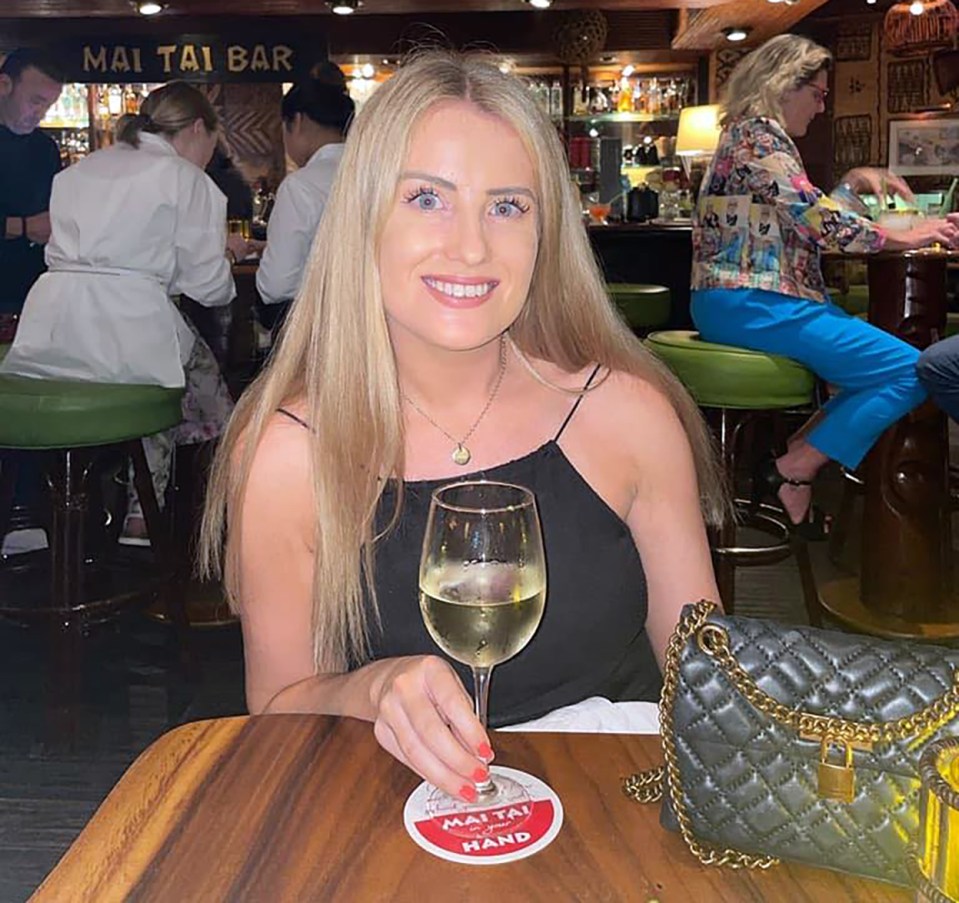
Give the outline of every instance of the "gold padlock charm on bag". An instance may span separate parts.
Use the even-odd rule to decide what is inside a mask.
[[[853,802],[855,791],[855,773],[853,769],[853,750],[851,745],[844,741],[830,741],[829,737],[824,736],[821,741],[820,754],[820,761],[818,765],[818,793],[820,798],[849,803]],[[842,764],[834,764],[828,761],[830,745],[836,745],[842,748],[844,759]]]

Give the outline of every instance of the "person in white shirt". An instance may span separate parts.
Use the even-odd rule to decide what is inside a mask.
[[[299,168],[285,178],[279,187],[267,230],[267,242],[257,274],[256,285],[263,304],[257,308],[261,321],[271,329],[282,318],[289,304],[296,296],[314,237],[328,199],[344,147],[343,141],[354,112],[354,104],[343,86],[315,79],[296,84],[282,99],[283,140],[286,153]]]
[[[247,255],[247,241],[226,233],[226,198],[203,171],[215,148],[218,123],[213,107],[201,92],[184,82],[173,82],[150,93],[137,115],[124,117],[118,125],[116,145],[95,152],[55,177],[50,206],[52,234],[46,249],[47,272],[38,279],[28,295],[14,342],[0,368],[0,372],[40,378],[187,387],[183,402],[184,422],[169,434],[149,438],[146,449],[159,501],[168,483],[172,446],[215,439],[233,407],[211,351],[174,305],[173,296],[183,293],[205,306],[227,305],[236,294],[229,260]],[[134,536],[146,532],[134,492],[124,531]]]

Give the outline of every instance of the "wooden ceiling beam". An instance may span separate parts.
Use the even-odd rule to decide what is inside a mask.
[[[729,0],[723,4],[679,15],[679,28],[672,42],[673,49],[704,51],[730,46],[723,35],[724,29],[735,27],[748,27],[750,32],[745,46],[756,46],[776,35],[789,31],[795,24],[826,3],[828,0],[802,0],[798,4],[770,3],[763,0]]]

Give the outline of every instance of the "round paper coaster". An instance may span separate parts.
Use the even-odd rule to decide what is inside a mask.
[[[434,788],[426,782],[421,783],[408,798],[404,811],[404,825],[412,840],[424,850],[444,860],[465,864],[490,865],[511,862],[530,856],[548,846],[560,831],[564,816],[563,807],[558,796],[546,783],[531,775],[508,767],[494,765],[490,767],[494,780],[497,775],[506,776],[521,784],[528,796],[528,801],[455,814],[432,817],[427,813],[427,801]]]

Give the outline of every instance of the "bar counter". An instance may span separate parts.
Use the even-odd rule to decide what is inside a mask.
[[[660,221],[588,226],[588,233],[593,249],[602,268],[607,282],[644,283],[662,285],[670,289],[671,296],[671,311],[669,320],[662,329],[685,329],[693,328],[689,312],[692,258],[691,221],[682,219],[669,222]]]

